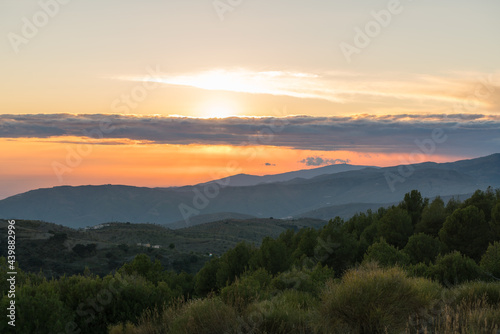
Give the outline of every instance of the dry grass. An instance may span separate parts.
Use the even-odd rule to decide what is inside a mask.
[[[457,306],[445,305],[431,318],[426,321],[419,321],[419,319],[408,322],[405,333],[409,334],[418,333],[462,334],[479,333],[487,333],[496,334],[500,333],[500,309],[487,303],[486,298],[470,301],[462,300]]]

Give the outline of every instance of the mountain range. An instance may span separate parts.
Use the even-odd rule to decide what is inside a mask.
[[[331,174],[348,171],[358,170],[366,168],[371,166],[365,166],[345,164],[335,164],[322,167],[295,171],[271,175],[267,175],[261,176],[245,174],[240,174],[200,184],[204,185],[212,183],[225,184],[229,186],[251,186],[266,183],[271,183],[288,181],[294,179],[300,178],[305,179],[310,179],[314,177],[327,174]]]
[[[308,173],[304,171],[264,177],[234,177],[239,183],[228,182],[224,179],[198,185],[172,188],[149,188],[118,185],[82,186],[64,186],[34,190],[7,198],[0,201],[0,218],[13,219],[33,219],[47,221],[75,228],[116,221],[139,223],[175,224],[173,228],[185,227],[213,220],[218,217],[231,218],[255,217],[260,218],[309,217],[327,219],[339,215],[346,217],[360,211],[398,202],[409,191],[416,188],[426,197],[464,195],[489,187],[500,187],[500,153],[485,157],[448,163],[428,163],[380,168],[349,165],[335,168],[320,168]]]

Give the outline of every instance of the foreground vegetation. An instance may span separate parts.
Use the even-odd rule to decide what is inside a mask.
[[[479,191],[463,202],[451,199],[446,205],[439,197],[430,202],[415,191],[409,192],[398,206],[359,214],[346,221],[336,217],[321,229],[304,228],[298,231],[288,230],[275,239],[265,238],[259,248],[244,242],[208,262],[195,275],[168,271],[156,260],[145,254],[139,255],[112,274],[102,277],[89,273],[48,280],[41,274],[19,272],[16,296],[17,313],[16,333],[344,333],[497,333],[500,329],[500,191]],[[6,309],[8,300],[4,294],[0,306]],[[1,333],[8,332],[7,323],[1,322]],[[6,273],[6,260],[2,258],[0,267]],[[5,279],[2,288],[7,291]]]

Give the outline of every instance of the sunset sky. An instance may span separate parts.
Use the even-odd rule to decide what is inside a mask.
[[[50,0],[28,1],[3,0],[0,4],[0,107],[0,199],[33,189],[65,185],[112,184],[158,187],[193,184],[240,173],[266,175],[339,163],[385,166],[432,161],[441,162],[472,158],[500,152],[500,85],[499,0],[440,0],[365,1],[289,0],[135,0]]]

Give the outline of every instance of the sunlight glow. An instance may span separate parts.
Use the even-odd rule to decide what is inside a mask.
[[[224,106],[213,106],[206,111],[206,116],[204,117],[211,118],[224,118],[228,117],[235,116],[233,111],[231,109]]]
[[[198,107],[199,113],[198,117],[203,118],[220,118],[235,117],[240,116],[240,109],[237,103],[229,99],[218,98],[214,98],[209,100],[201,102]]]

